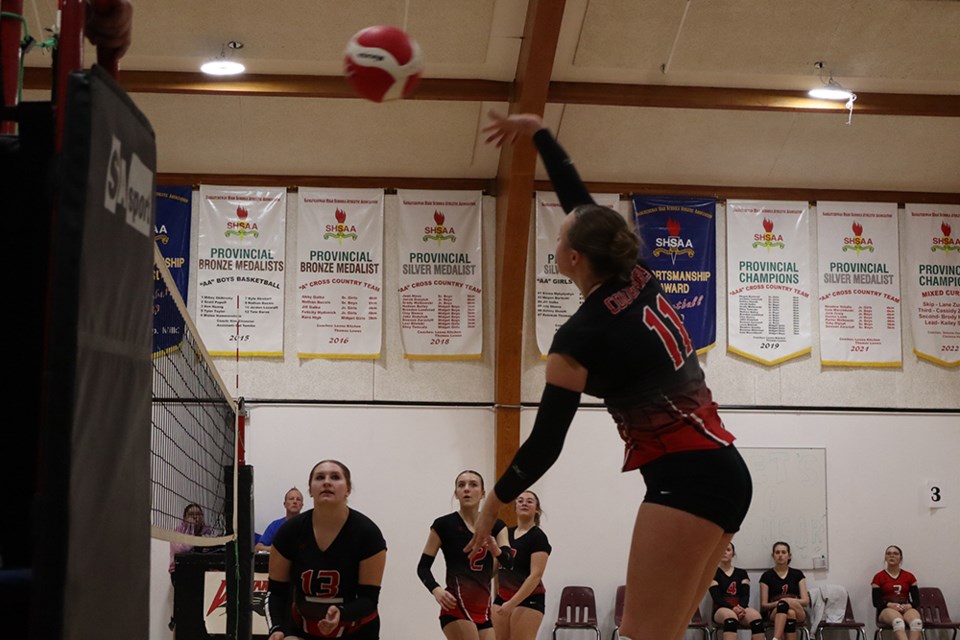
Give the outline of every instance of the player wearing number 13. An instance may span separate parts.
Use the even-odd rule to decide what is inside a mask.
[[[288,636],[310,640],[314,638],[347,637],[357,640],[377,640],[379,636],[378,600],[386,559],[386,543],[377,525],[367,517],[346,505],[352,487],[349,469],[337,460],[325,460],[316,464],[309,475],[309,495],[313,498],[314,508],[286,521],[275,534],[269,564],[269,588],[267,602],[268,640],[280,640]]]
[[[638,256],[638,239],[617,211],[596,205],[568,157],[536,115],[518,114],[505,117],[493,113],[488,141],[509,142],[531,135],[567,216],[561,226],[555,254],[559,272],[574,281],[585,300],[555,335],[546,364],[546,384],[533,429],[483,507],[470,548],[484,545],[498,509],[536,481],[557,459],[583,392],[602,398],[625,443],[624,470],[640,469],[648,490],[636,519],[627,568],[624,613],[619,632],[623,640],[658,640],[681,637],[712,578],[721,554],[741,524],[751,500],[750,475],[720,418],[681,317],[669,303],[657,278]]]

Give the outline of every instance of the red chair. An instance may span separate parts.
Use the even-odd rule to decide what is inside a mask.
[[[845,630],[843,631],[855,630],[857,635],[858,640],[866,640],[865,628],[865,624],[855,620],[852,610],[851,602],[848,595],[846,602],[846,608],[843,620],[839,622],[831,622],[821,621],[818,626],[815,633],[817,640],[823,640],[823,634],[825,631],[838,630]]]
[[[695,609],[690,622],[688,625],[688,630],[702,631],[705,640],[709,640],[710,636],[710,630],[708,624],[703,621],[699,607]]]
[[[595,598],[593,588],[580,586],[569,586],[563,588],[560,599],[559,614],[552,633],[553,640],[556,640],[558,629],[594,629],[597,639],[600,640],[601,636],[597,623]]]
[[[919,587],[920,597],[920,610],[923,622],[924,630],[953,630],[952,640],[955,640],[960,629],[960,622],[951,621],[946,605],[944,597],[940,589],[935,587]]]
[[[617,589],[615,602],[614,619],[615,627],[611,636],[611,640],[617,640],[619,637],[619,628],[621,624],[623,615],[625,585],[620,585]]]

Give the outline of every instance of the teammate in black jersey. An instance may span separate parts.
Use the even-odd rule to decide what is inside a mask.
[[[355,640],[378,640],[380,624],[377,607],[386,558],[386,544],[378,527],[369,518],[347,506],[347,499],[352,487],[349,469],[339,461],[325,460],[314,466],[309,477],[309,494],[313,500],[314,508],[286,521],[274,536],[269,563],[269,589],[267,599],[268,640],[281,640],[288,635],[309,640],[314,638],[349,637]]]
[[[458,475],[455,482],[455,496],[459,503],[458,511],[439,517],[433,522],[417,569],[419,578],[441,607],[439,619],[442,630],[448,640],[493,640],[494,632],[490,618],[491,589],[497,558],[509,567],[511,557],[505,523],[499,520],[494,522],[486,544],[475,553],[464,553],[464,547],[473,535],[481,501],[485,495],[483,479],[477,471],[465,470]],[[432,575],[431,567],[437,554],[442,549],[446,566],[446,588],[441,587]]]
[[[735,546],[731,541],[722,554],[714,578],[709,589],[713,606],[713,620],[722,631],[724,640],[736,640],[738,628],[751,628],[752,640],[763,640],[765,636],[763,621],[759,612],[748,606],[750,595],[750,581],[746,571],[733,566],[732,562],[735,555]]]
[[[654,274],[638,257],[638,239],[618,212],[596,205],[570,161],[536,114],[502,116],[492,113],[488,140],[500,144],[532,136],[564,210],[569,214],[562,224],[555,253],[559,272],[573,280],[585,298],[579,310],[557,331],[546,362],[546,383],[534,427],[482,510],[469,550],[484,548],[499,509],[531,485],[557,460],[583,391],[603,399],[625,442],[624,470],[641,469],[647,491],[636,520],[628,559],[624,610],[620,633],[623,640],[660,640],[682,636],[714,574],[719,557],[748,511],[752,489],[748,470],[721,421],[681,317],[670,304]],[[651,601],[665,604],[650,608]]]
[[[535,640],[544,615],[545,603],[545,590],[542,579],[551,549],[547,536],[539,526],[542,513],[539,498],[533,491],[525,491],[516,499],[515,504],[518,525],[508,529],[509,543],[513,558],[513,568],[500,568],[497,577],[498,591],[494,602],[492,619],[498,640]]]
[[[765,571],[760,577],[761,601],[761,609],[774,624],[773,640],[795,640],[797,634],[796,629],[798,624],[802,624],[806,619],[805,607],[810,606],[810,600],[803,571],[788,567],[792,557],[789,543],[778,541],[771,547],[775,566]]]

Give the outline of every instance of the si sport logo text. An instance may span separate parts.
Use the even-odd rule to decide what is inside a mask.
[[[141,160],[135,152],[128,160],[123,157],[121,141],[114,135],[106,173],[104,193],[104,208],[112,214],[115,214],[118,206],[124,210],[126,223],[145,236],[150,237],[154,183],[154,174]]]

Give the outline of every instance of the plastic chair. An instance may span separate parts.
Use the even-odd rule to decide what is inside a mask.
[[[815,636],[818,640],[823,640],[823,632],[833,630],[855,630],[859,640],[866,640],[865,628],[865,624],[860,622],[856,621],[852,611],[852,605],[848,595],[846,602],[846,608],[843,620],[839,622],[833,622],[821,621],[816,629]]]
[[[553,640],[556,640],[558,629],[593,629],[598,640],[602,639],[597,623],[595,598],[593,588],[582,586],[569,586],[563,588],[560,599],[559,612],[552,634]]]
[[[946,605],[944,597],[940,589],[936,587],[919,587],[920,597],[920,611],[923,622],[924,630],[953,630],[952,640],[956,640],[960,623],[951,620]]]
[[[688,625],[688,630],[701,631],[704,635],[704,640],[709,640],[710,636],[710,630],[708,624],[703,621],[699,607],[695,609],[690,622]]]
[[[617,640],[619,637],[619,628],[621,624],[623,615],[625,585],[620,585],[617,589],[616,594],[614,614],[614,621],[615,627],[611,636],[611,640]]]

